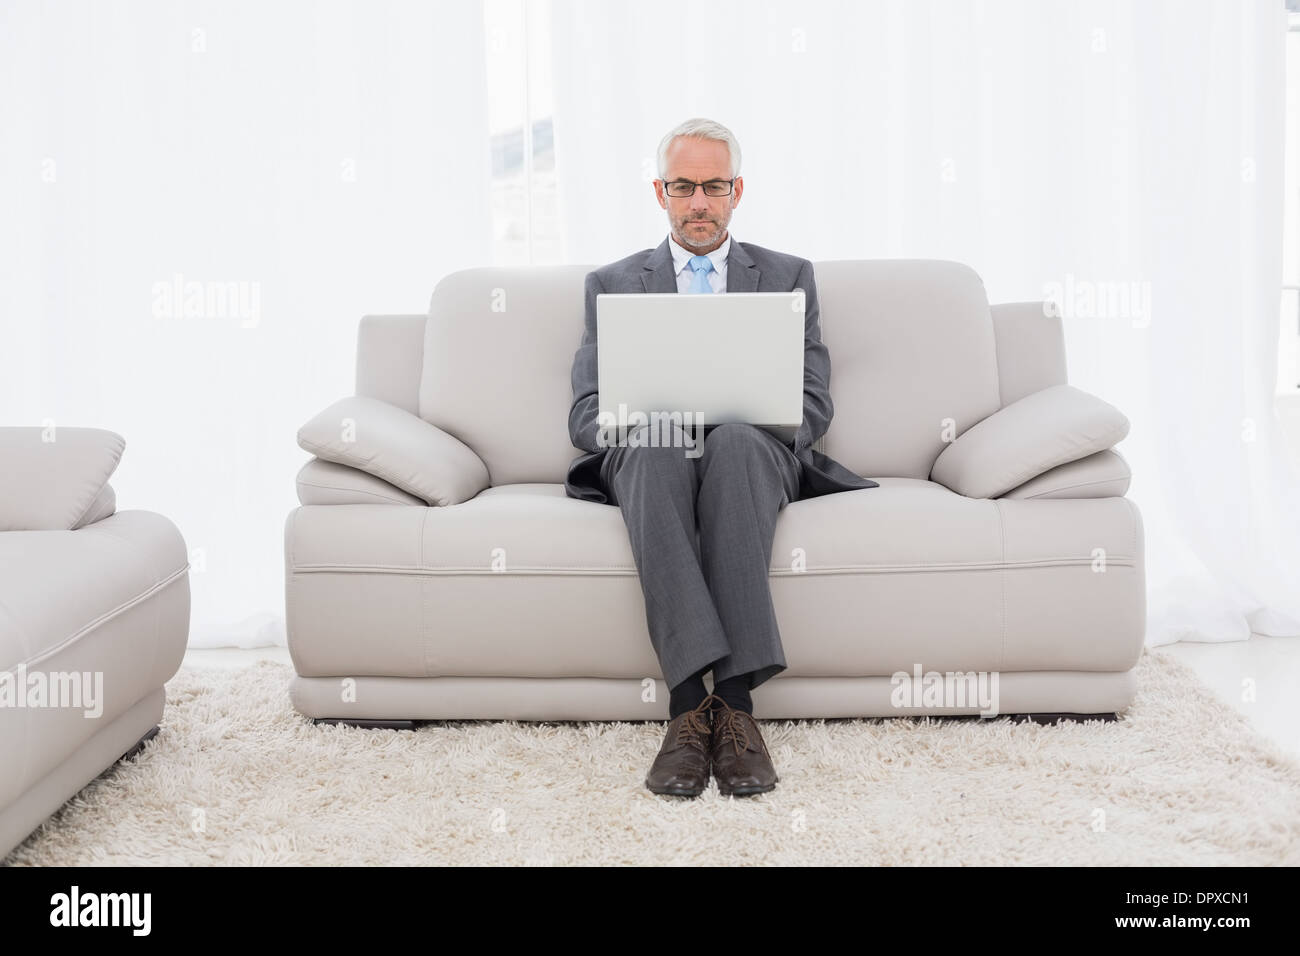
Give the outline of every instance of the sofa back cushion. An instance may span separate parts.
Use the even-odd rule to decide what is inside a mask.
[[[831,393],[836,412],[823,449],[860,475],[928,478],[931,466],[945,446],[945,423],[952,438],[999,408],[996,347],[991,313],[981,279],[968,265],[942,260],[845,260],[814,263],[824,341],[832,356]],[[569,441],[567,422],[572,399],[571,368],[582,335],[584,280],[592,265],[472,268],[447,275],[434,289],[425,334],[424,364],[419,395],[419,416],[469,445],[486,463],[493,486],[523,482],[562,482],[572,459],[581,453]]]
[[[934,461],[952,439],[1000,408],[996,343],[991,312],[982,280],[968,265],[948,260],[838,260],[813,263],[821,313],[822,338],[830,353],[833,418],[825,439],[824,452],[864,477],[890,476],[928,479]]]
[[[581,453],[571,445],[567,424],[572,400],[571,367],[584,330],[584,277],[596,267],[588,264],[535,267],[482,267],[453,272],[440,281],[433,292],[426,332],[419,406],[420,417],[455,436],[475,451],[487,466],[492,486],[524,482],[563,482],[570,462]]]

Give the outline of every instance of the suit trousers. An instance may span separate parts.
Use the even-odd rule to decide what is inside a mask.
[[[749,672],[751,689],[787,668],[768,580],[777,513],[799,495],[801,463],[790,447],[766,431],[751,425],[726,423],[707,430],[701,446],[688,450],[692,440],[679,426],[644,427],[605,454],[600,475],[610,502],[621,507],[643,591],[649,635],[669,688],[712,664],[714,682]]]

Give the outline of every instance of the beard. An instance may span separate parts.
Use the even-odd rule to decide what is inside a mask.
[[[729,221],[729,214],[724,221],[718,221],[714,219],[693,219],[688,216],[673,222],[673,229],[676,239],[685,248],[703,248],[716,244],[727,228]],[[691,226],[692,222],[705,222],[710,228],[702,229]]]

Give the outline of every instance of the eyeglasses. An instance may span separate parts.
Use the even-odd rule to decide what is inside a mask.
[[[693,196],[697,187],[703,185],[705,196],[720,197],[731,195],[734,179],[731,180],[713,180],[702,183],[697,183],[684,180],[677,180],[664,183],[665,192],[672,198],[688,198]]]

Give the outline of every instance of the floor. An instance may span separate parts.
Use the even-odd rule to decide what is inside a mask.
[[[1171,654],[1152,653],[1137,661],[1140,695],[1123,721],[1034,725],[961,721],[773,721],[762,729],[782,780],[774,792],[753,800],[724,798],[714,782],[688,806],[650,793],[641,780],[650,757],[662,744],[662,724],[627,721],[592,726],[571,722],[485,721],[430,723],[413,734],[307,726],[288,707],[285,665],[264,659],[244,669],[184,668],[169,684],[167,725],[140,760],[90,785],[11,861],[18,866],[163,863],[176,866],[411,865],[839,865],[1232,866],[1300,866],[1300,760],[1259,734]]]
[[[1192,669],[1217,697],[1247,717],[1258,731],[1292,753],[1300,754],[1300,644],[1297,639],[1256,636],[1248,641],[1213,644],[1180,643],[1157,648],[1157,652],[1169,654]],[[263,659],[292,664],[286,647],[252,648],[191,649],[186,654],[185,665],[195,667],[236,668]]]
[[[1300,661],[1300,639],[1256,636],[1247,641],[1208,644],[1182,642],[1157,649],[1172,655],[1195,671],[1200,679],[1222,700],[1247,717],[1259,732],[1292,753],[1300,754]]]

